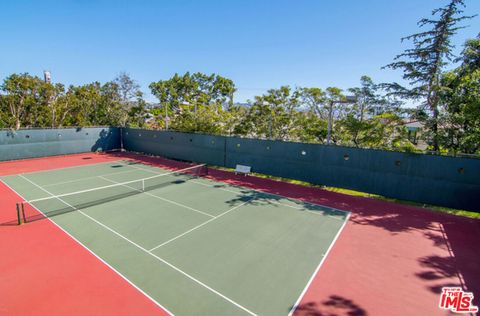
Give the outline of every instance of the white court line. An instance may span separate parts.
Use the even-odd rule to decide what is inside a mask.
[[[152,173],[157,174],[163,174],[160,172],[158,172],[150,169],[144,168],[139,167],[135,165],[123,164],[124,165],[128,167],[130,167],[136,169],[141,170]],[[158,167],[153,167],[159,169],[161,168]]]
[[[313,281],[319,270],[325,261],[325,260],[333,247],[350,218],[350,212],[348,212],[347,216],[344,222],[331,243],[329,247],[325,253],[319,264],[313,273],[299,297],[293,306],[288,314],[288,316],[292,316],[295,311],[298,307],[302,299]]]
[[[26,175],[27,175],[39,173],[55,171],[67,169],[77,168],[94,166],[102,164],[115,163],[116,163],[124,160],[118,159],[120,160],[114,160],[110,161],[100,162],[92,164],[80,165],[64,167],[61,167],[53,169],[42,170],[25,173],[22,173]],[[11,176],[16,176],[14,175],[13,175]]]
[[[215,216],[188,206],[168,199],[158,196],[152,194],[148,192],[140,190],[140,189],[124,184],[123,186],[130,188],[139,192],[147,195],[164,201],[173,204],[193,211],[209,217],[214,218]],[[122,183],[109,179],[103,176],[97,176],[100,178],[115,184],[122,184]]]
[[[22,175],[19,176],[23,178],[40,189],[47,193],[56,198],[61,202],[70,207],[91,220],[101,226],[133,245],[148,254],[152,256],[161,262],[190,279],[196,283],[204,287],[208,290],[219,296],[225,300],[246,312],[251,315],[257,316],[252,312],[248,309],[239,304],[212,288],[190,275],[177,267],[158,256],[150,252],[146,249],[104,224],[80,210],[71,205],[35,183]]]
[[[150,252],[159,248],[181,237],[186,235],[195,230],[211,222],[228,213],[244,205],[254,199],[255,198],[251,198],[246,201],[222,213],[216,216],[211,219],[204,222],[205,223],[200,224],[185,232],[169,240],[168,240],[161,244],[149,250]]]
[[[288,198],[284,196],[278,194],[267,192],[245,187],[239,189],[245,189],[251,191],[258,192],[263,194],[275,196],[291,200],[298,201],[301,203],[313,205],[315,206],[326,207],[322,205],[304,201],[292,198]],[[271,202],[284,206],[291,208],[304,210],[310,213],[318,215],[322,215],[323,211],[312,211],[301,207],[297,207],[276,201],[271,201]],[[225,188],[221,188],[214,186],[216,185],[211,185],[195,181],[196,180],[190,180],[189,182],[205,186],[210,187],[237,194],[244,194],[246,193],[239,192]],[[162,174],[153,170],[143,168],[130,165],[126,165],[128,166],[137,169],[149,172],[156,174]],[[350,212],[330,207],[327,208],[343,213],[350,214]],[[339,218],[331,215],[325,215],[338,220],[344,220],[343,218]]]
[[[100,176],[106,176],[119,174],[133,172],[137,170],[141,170],[147,172],[154,173],[160,175],[171,172],[169,171],[171,170],[167,170],[164,172],[156,172],[151,170],[138,167],[135,167],[124,162],[126,161],[122,159],[120,160],[112,161],[112,163],[120,164],[121,165],[125,167],[131,167],[132,169],[133,170],[123,171],[114,173],[104,174]],[[63,182],[51,183],[52,184],[43,185],[43,187],[48,187],[57,185],[61,184],[72,183],[88,179],[92,179],[97,177],[99,176],[91,176],[87,177],[83,177],[77,178],[74,180],[67,181]],[[95,166],[99,164],[103,164],[108,162],[104,162],[95,164],[90,165],[80,166],[75,166],[50,170],[40,171],[38,172],[46,172],[56,170],[61,170],[71,168],[77,168],[89,166]],[[26,174],[31,174],[29,173],[23,173]]]
[[[90,177],[85,177],[77,178],[74,180],[65,181],[61,182],[52,183],[44,185],[42,186],[45,187],[56,186],[58,185],[72,183],[81,181],[89,179],[93,179],[98,177],[100,176],[88,176]],[[111,173],[99,175],[102,176],[106,176],[122,174],[127,173],[135,172],[137,170],[126,170],[124,171]]]
[[[45,215],[42,211],[33,205],[31,206],[41,214],[43,214],[48,221],[54,225],[87,251],[88,252],[113,271],[129,284],[132,286],[151,301],[160,308],[172,316],[174,314],[158,302],[136,285],[112,266],[105,261],[96,254],[63,228]],[[25,200],[23,196],[11,187],[2,180],[0,178],[0,182],[1,182],[13,192],[17,195],[22,199]]]
[[[130,167],[133,169],[124,171],[105,174],[99,175],[102,176],[107,176],[120,174],[133,172],[139,170],[160,175],[171,172],[169,169],[164,172],[158,172],[144,168],[138,167],[125,163],[125,160],[116,160],[111,163],[116,163],[121,165],[125,167]],[[58,185],[63,184],[73,183],[89,179],[93,179],[100,176],[88,176],[90,177],[80,177],[73,180],[66,181],[46,184],[42,187],[49,187]],[[45,172],[57,170],[61,170],[71,168],[78,168],[90,166],[95,166],[99,164],[104,164],[109,162],[104,162],[90,165],[81,166],[74,166],[63,168],[49,170],[39,171],[37,172]],[[32,174],[30,173],[23,173],[26,174]]]
[[[281,195],[276,194],[253,189],[249,188],[244,188],[247,190],[260,193],[262,194],[275,196],[294,201],[297,201],[304,204],[308,204],[320,207],[326,207],[336,211],[349,214],[349,212],[347,211],[337,209],[317,204],[303,201],[286,197]],[[325,216],[333,218],[339,220],[344,220],[343,218],[339,218],[335,216],[329,215],[325,215],[323,210],[315,211],[310,210],[300,207],[286,204],[273,200],[267,201],[269,202],[280,205],[291,208],[301,210],[317,215]],[[247,193],[239,192],[220,187],[216,187],[215,185],[211,185],[195,181],[195,180],[188,181],[196,184],[214,188],[228,192],[239,194],[245,194]]]
[[[188,170],[199,167],[197,166],[187,168],[183,169],[172,172],[161,174],[160,174],[146,178],[139,179],[115,184],[92,188],[78,191],[61,194],[60,194],[54,197],[59,198],[78,194],[82,193],[85,193],[95,191],[97,191],[101,189],[107,189],[119,186],[124,186],[128,184],[135,183],[144,183],[144,181],[158,178],[162,176],[166,176],[171,175],[182,171]],[[28,201],[29,202],[37,202],[50,199],[53,197],[43,197],[45,198],[41,198]]]
[[[345,219],[329,215],[326,216],[333,218],[344,221],[341,227],[334,238],[314,272],[297,300],[290,311],[288,316],[292,316],[294,312],[297,308],[306,292],[310,286],[314,279],[327,257],[340,235],[349,219],[351,214],[350,212],[329,207],[330,209],[347,214]],[[220,188],[215,186],[195,181],[195,180],[188,181],[194,183],[201,185],[218,189],[237,194],[246,194],[244,193],[235,191],[224,188]],[[285,196],[267,192],[265,192],[249,188],[245,188],[246,190],[251,191],[258,192],[262,194],[270,195],[279,197],[286,198]],[[275,201],[275,203],[288,207],[297,209],[297,207],[290,205],[285,204]],[[173,239],[150,250],[150,252],[162,246],[167,243],[176,239],[177,238],[173,238]],[[313,203],[305,202],[298,199],[299,202],[314,205],[323,206]],[[305,210],[313,214],[321,215],[323,214],[313,211]],[[185,234],[177,236],[178,238]],[[213,218],[207,222],[214,220]],[[143,170],[143,168],[137,168]],[[156,172],[148,170],[154,173]],[[203,226],[201,223],[199,226]]]

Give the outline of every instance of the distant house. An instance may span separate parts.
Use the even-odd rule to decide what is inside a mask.
[[[146,104],[146,108],[149,109],[158,108],[160,107],[160,103],[155,103],[147,102]]]
[[[408,134],[408,138],[412,144],[414,144],[417,149],[422,150],[426,150],[428,146],[428,145],[421,137],[422,132],[424,127],[424,124],[417,120],[405,120],[405,124],[403,125],[407,128]]]
[[[251,103],[245,102],[236,102],[232,105],[240,107],[250,107],[251,105]]]

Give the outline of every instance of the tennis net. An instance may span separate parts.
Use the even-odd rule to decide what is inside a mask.
[[[202,164],[162,174],[155,175],[150,177],[102,186],[89,189],[25,201],[18,203],[16,207],[18,224],[25,223],[74,211],[105,203],[149,191],[163,187],[183,183],[191,179],[200,177],[208,174],[208,170],[206,165]]]

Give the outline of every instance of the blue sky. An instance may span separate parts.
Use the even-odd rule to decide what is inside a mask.
[[[416,23],[420,18],[429,16],[432,9],[447,3],[440,0],[338,0],[214,1],[173,1],[113,1],[61,0],[55,1],[3,1],[0,10],[0,76],[1,80],[11,73],[27,72],[41,76],[44,69],[50,70],[54,81],[66,84],[82,84],[94,81],[106,82],[122,71],[129,73],[141,86],[149,102],[156,99],[149,94],[148,83],[162,79],[167,79],[175,73],[193,72],[216,73],[234,80],[237,86],[236,101],[242,102],[280,85],[325,87],[337,86],[343,89],[358,85],[360,76],[366,74],[378,82],[399,81],[402,73],[379,69],[409,45],[400,43],[400,38],[418,31]],[[466,38],[473,37],[480,32],[480,16],[467,22],[470,27],[459,32],[454,41],[458,51]],[[465,14],[480,14],[480,0],[466,0]]]

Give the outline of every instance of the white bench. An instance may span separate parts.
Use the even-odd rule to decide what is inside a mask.
[[[245,176],[248,175],[250,172],[251,174],[251,166],[241,165],[237,164],[235,170],[235,174],[239,174],[237,173],[244,174]]]

